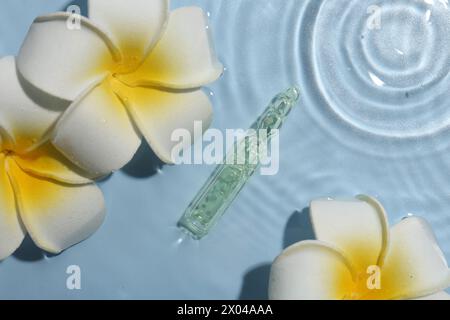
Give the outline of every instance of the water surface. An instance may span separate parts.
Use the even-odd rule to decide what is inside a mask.
[[[215,111],[214,128],[246,128],[263,109],[273,95],[293,84],[298,84],[303,92],[301,107],[293,112],[281,134],[281,165],[279,175],[271,177],[255,176],[211,235],[199,243],[185,239],[175,227],[177,221],[213,168],[206,166],[161,167],[145,146],[131,165],[101,184],[107,198],[108,214],[105,224],[92,238],[58,256],[47,257],[28,244],[14,256],[0,264],[0,298],[150,298],[207,299],[264,298],[270,261],[287,245],[311,236],[306,216],[309,200],[319,197],[349,197],[362,193],[376,196],[384,203],[392,224],[409,214],[425,217],[432,224],[446,257],[450,259],[450,212],[449,94],[450,14],[447,1],[285,0],[219,0],[174,1],[173,7],[190,4],[202,6],[209,14],[217,51],[226,68],[223,78],[210,87]],[[0,16],[0,53],[15,54],[34,16],[66,7],[66,1],[3,0]],[[82,291],[68,291],[65,286],[67,265],[78,264],[82,271]],[[380,29],[373,18],[373,4],[381,9]]]

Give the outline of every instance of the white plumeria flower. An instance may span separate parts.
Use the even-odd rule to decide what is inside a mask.
[[[205,130],[212,120],[212,108],[208,97],[200,88],[218,79],[223,71],[223,66],[217,59],[213,48],[204,12],[199,7],[185,7],[169,12],[169,0],[90,0],[89,5],[89,19],[81,18],[81,30],[70,30],[66,23],[70,17],[68,13],[58,13],[37,18],[31,27],[18,56],[18,68],[24,79],[42,91],[64,100],[74,101],[57,124],[52,142],[63,154],[83,168],[96,174],[106,174],[122,167],[131,159],[139,146],[143,135],[160,159],[167,163],[173,163],[170,152],[176,143],[170,139],[174,129],[189,129],[193,134],[195,121],[202,121]]]
[[[443,291],[450,286],[450,273],[444,256],[438,245],[430,227],[423,219],[415,217],[406,218],[389,230],[386,214],[380,203],[375,199],[360,195],[359,200],[351,201],[319,200],[311,203],[310,213],[317,240],[300,242],[286,249],[275,261],[272,267],[269,288],[270,299],[281,300],[322,300],[355,299],[369,300],[376,299],[448,299],[449,295]]]
[[[39,94],[34,101],[25,93],[17,75],[14,57],[0,58],[0,260],[9,256],[19,247],[27,232],[38,247],[52,253],[57,253],[85,239],[99,227],[104,218],[105,210],[102,192],[91,180],[80,174],[79,170],[56,150],[46,139],[46,133],[60,113],[54,104],[43,106],[37,101]]]

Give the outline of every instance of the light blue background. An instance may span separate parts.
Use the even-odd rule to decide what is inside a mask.
[[[348,197],[362,193],[375,195],[384,203],[393,223],[410,213],[426,217],[433,226],[446,257],[450,259],[450,213],[450,190],[420,173],[420,162],[425,159],[393,159],[348,146],[342,137],[330,135],[312,116],[313,105],[305,98],[303,106],[295,110],[281,134],[281,166],[279,175],[271,177],[255,176],[210,236],[200,242],[184,239],[175,226],[182,213],[213,168],[206,166],[164,167],[157,171],[159,165],[147,147],[143,147],[130,165],[100,184],[105,194],[108,209],[107,220],[93,237],[57,256],[49,256],[36,249],[28,239],[15,255],[0,263],[0,298],[77,299],[225,299],[267,298],[267,280],[271,261],[290,243],[312,237],[306,216],[309,200],[325,196]],[[251,0],[199,1],[174,1],[174,7],[191,3],[200,5],[211,14],[211,24],[218,54],[227,68],[223,78],[211,87],[215,112],[214,128],[245,128],[251,123],[275,93],[302,81],[303,66],[299,62],[298,55],[303,49],[297,22],[305,1]],[[68,3],[63,0],[0,0],[0,55],[16,54],[31,22],[36,16],[65,8]],[[66,290],[66,268],[70,265],[80,265],[82,272],[82,291]],[[449,156],[437,155],[441,166],[433,169],[439,179],[450,181],[446,164]]]

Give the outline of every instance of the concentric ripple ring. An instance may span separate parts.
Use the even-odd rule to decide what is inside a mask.
[[[416,150],[437,151],[450,147],[450,11],[446,0],[433,1],[415,0],[378,1],[368,0],[309,0],[302,11],[299,36],[300,78],[308,110],[326,130],[343,142],[371,152],[386,153],[386,144],[393,147],[388,153],[403,154]]]

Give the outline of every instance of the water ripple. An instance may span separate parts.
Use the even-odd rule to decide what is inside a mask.
[[[274,177],[254,177],[220,225],[232,235],[244,235],[241,241],[264,244],[271,243],[294,210],[300,210],[308,206],[309,200],[320,197],[347,197],[364,192],[377,197],[386,205],[392,224],[410,213],[426,217],[433,225],[448,257],[450,250],[445,231],[448,227],[448,214],[450,170],[450,109],[447,102],[450,97],[450,12],[445,1],[395,0],[285,0],[281,6],[279,0],[257,1],[253,0],[223,1],[208,2],[218,48],[227,67],[225,77],[213,87],[215,92],[216,127],[225,128],[244,127],[253,121],[273,94],[293,84],[298,84],[302,92],[301,105],[293,113],[282,132],[280,173]],[[380,10],[380,27],[369,28],[369,23],[376,8]]]
[[[446,106],[450,95],[450,79],[448,75],[450,68],[450,11],[442,2],[431,4],[421,1],[400,0],[396,1],[378,1],[376,8],[373,1],[315,0],[307,3],[301,17],[300,34],[301,40],[300,61],[303,71],[299,79],[305,88],[310,112],[320,124],[334,136],[339,136],[344,143],[371,153],[390,156],[403,155],[413,152],[434,152],[449,148],[450,109]],[[386,144],[392,145],[386,153]]]

